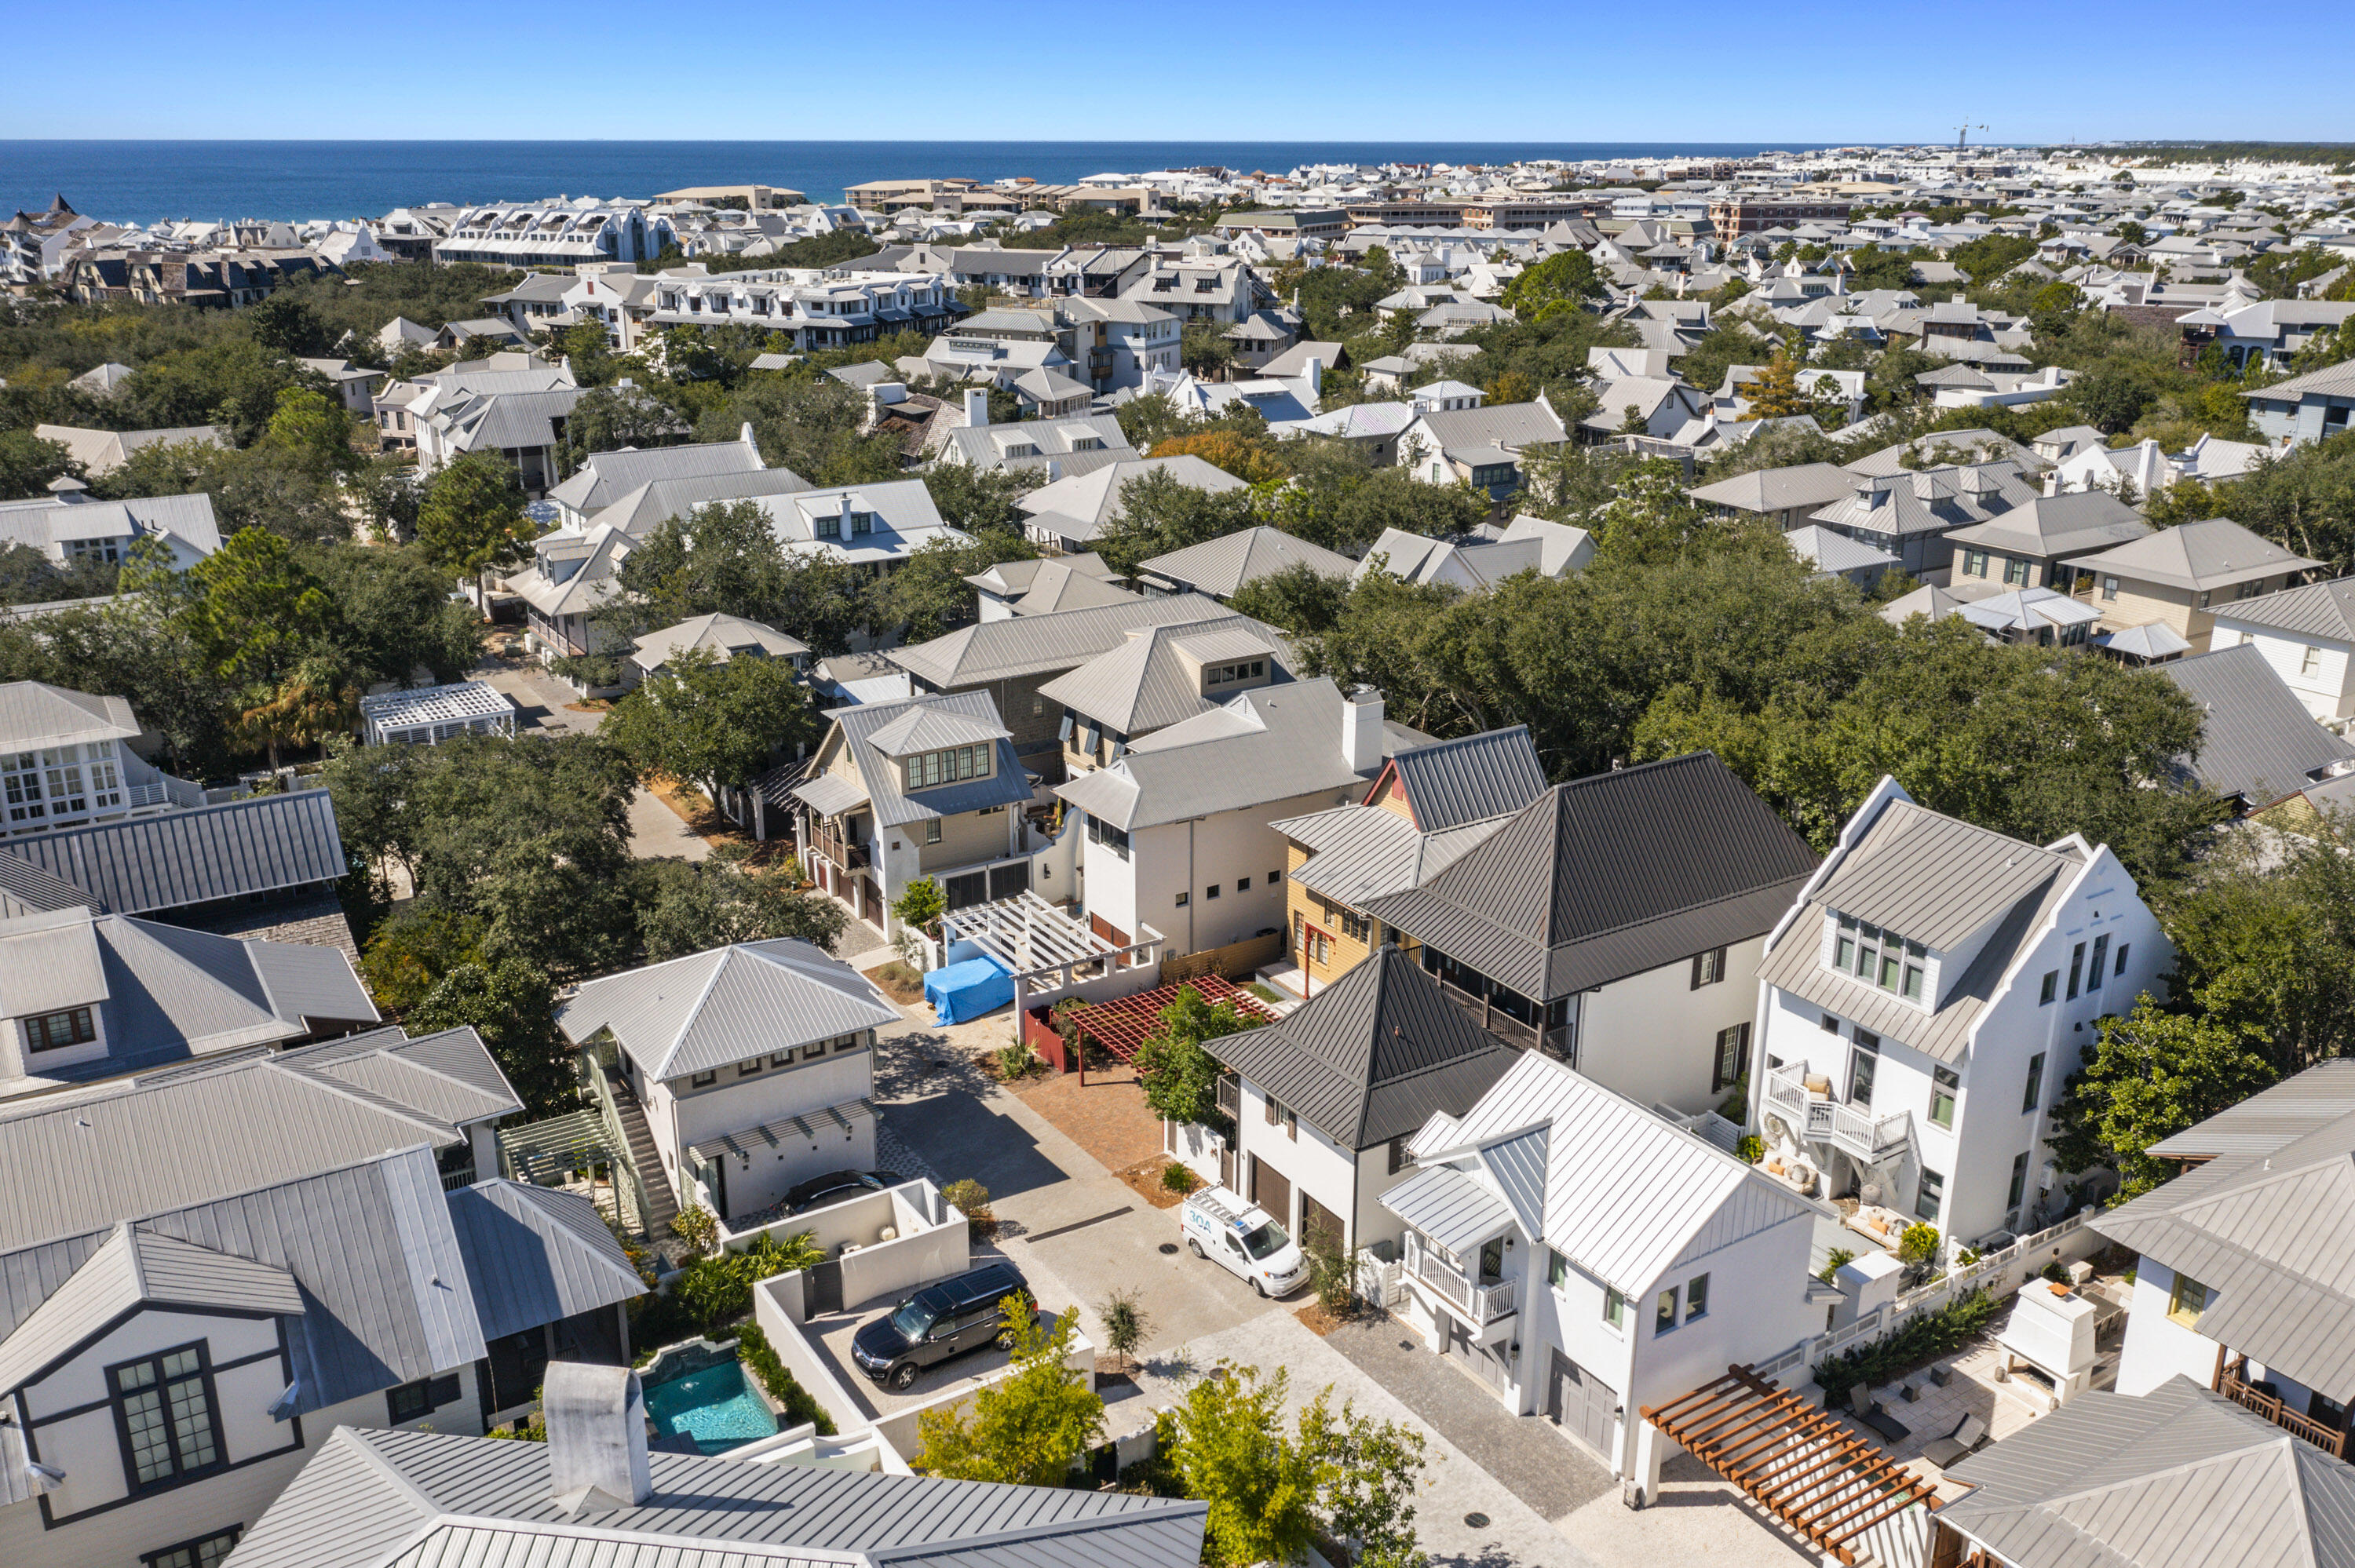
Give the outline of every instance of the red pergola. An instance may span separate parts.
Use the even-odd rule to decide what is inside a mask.
[[[1244,1014],[1273,1022],[1277,1015],[1258,999],[1214,972],[1108,1001],[1080,1003],[1067,1014],[1079,1027],[1081,1078],[1084,1085],[1085,1045],[1091,1039],[1122,1063],[1133,1065],[1136,1051],[1160,1029],[1160,1016],[1183,990],[1191,989],[1209,1005],[1229,1004]]]

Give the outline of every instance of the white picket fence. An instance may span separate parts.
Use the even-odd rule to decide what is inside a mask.
[[[2086,1257],[2106,1246],[2106,1240],[2087,1226],[2087,1213],[2082,1213],[1960,1267],[1837,1330],[1806,1339],[1778,1356],[1756,1365],[1758,1374],[1770,1377],[1810,1369],[1823,1359],[1891,1336],[1920,1314],[1938,1309],[1973,1288],[1983,1288],[1998,1299],[2010,1296],[2053,1261],[2066,1262]]]

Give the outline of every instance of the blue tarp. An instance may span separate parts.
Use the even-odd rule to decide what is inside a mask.
[[[1011,975],[992,959],[985,957],[963,961],[926,973],[923,983],[927,1000],[932,1003],[941,1024],[961,1023],[1012,1002],[1015,994]]]

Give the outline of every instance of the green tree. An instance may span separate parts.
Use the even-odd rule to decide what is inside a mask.
[[[1022,1296],[1008,1296],[1000,1305],[1013,1357],[1013,1374],[975,1390],[968,1414],[964,1407],[922,1410],[919,1416],[920,1449],[914,1467],[943,1478],[1045,1487],[1062,1486],[1072,1467],[1103,1432],[1103,1403],[1085,1376],[1068,1366],[1077,1326],[1076,1309],[1046,1320]]]
[[[278,393],[277,405],[261,439],[266,444],[288,454],[323,482],[361,467],[363,460],[352,445],[352,418],[340,403],[319,392],[303,387],[288,387]]]
[[[524,1104],[527,1117],[537,1119],[579,1108],[580,1097],[573,1053],[556,1025],[556,990],[544,972],[521,959],[512,957],[490,962],[465,962],[453,967],[406,1015],[403,1024],[412,1035],[467,1026],[475,1030]]]
[[[1428,1561],[1416,1538],[1414,1496],[1425,1462],[1425,1437],[1409,1426],[1364,1415],[1347,1401],[1337,1412],[1331,1410],[1329,1386],[1303,1410],[1297,1421],[1298,1444],[1315,1458],[1319,1474],[1318,1500],[1326,1535],[1355,1545],[1358,1568],[1422,1568]]]
[[[1234,363],[1236,347],[1230,324],[1222,322],[1188,320],[1181,327],[1179,357],[1184,368],[1199,376],[1212,376]]]
[[[80,477],[80,469],[63,444],[37,438],[28,429],[0,429],[0,500],[42,496],[52,481],[63,477]]]
[[[2073,1171],[2108,1163],[2122,1178],[2121,1200],[2148,1191],[2173,1174],[2165,1163],[2146,1152],[2151,1145],[2221,1112],[2275,1080],[2258,1046],[2261,1036],[2247,1025],[2229,1023],[2203,1014],[2169,1012],[2145,994],[2128,1015],[2102,1018],[2098,1044],[2083,1049],[2083,1067],[2069,1078],[2067,1095],[2056,1111],[2056,1135],[2048,1140],[2062,1166]]]
[[[648,961],[655,962],[733,944],[796,937],[830,953],[848,920],[838,904],[798,890],[789,871],[756,869],[720,851],[702,862],[641,863],[647,868],[653,892],[645,901],[639,926]]]
[[[196,648],[216,675],[232,693],[276,768],[281,740],[316,738],[352,703],[338,662],[330,653],[336,628],[336,608],[317,578],[303,566],[286,541],[259,528],[240,530],[188,574],[197,594],[182,613]],[[323,726],[316,707],[324,701],[338,711]]]
[[[525,545],[537,531],[523,511],[525,499],[516,470],[499,452],[489,450],[466,453],[432,475],[418,512],[418,542],[430,563],[459,577],[479,580],[492,567],[521,561]]]
[[[1216,1372],[1191,1383],[1170,1418],[1170,1459],[1188,1497],[1208,1504],[1202,1553],[1205,1563],[1230,1568],[1263,1562],[1289,1563],[1299,1559],[1318,1530],[1320,1467],[1315,1456],[1285,1432],[1283,1420],[1289,1374],[1282,1367],[1266,1376],[1258,1368],[1220,1362]]]
[[[1131,574],[1142,561],[1190,545],[1206,542],[1252,524],[1254,497],[1247,488],[1213,493],[1187,484],[1165,469],[1157,469],[1123,482],[1119,498],[1120,514],[1100,530],[1096,542],[1099,553],[1118,573]]]
[[[1242,1012],[1231,1002],[1207,1003],[1196,988],[1185,985],[1161,1013],[1156,1033],[1140,1045],[1135,1062],[1149,1107],[1165,1119],[1183,1123],[1207,1122],[1217,1116],[1215,1086],[1220,1066],[1204,1047],[1207,1041],[1263,1025],[1264,1019]]]
[[[1525,323],[1535,324],[1559,314],[1582,309],[1584,301],[1601,296],[1606,290],[1591,260],[1584,252],[1569,249],[1527,268],[1508,285],[1499,302]]]
[[[270,350],[291,356],[321,356],[332,346],[327,330],[309,303],[305,291],[288,289],[276,291],[243,313],[253,340]]]
[[[668,444],[687,434],[677,410],[641,388],[626,386],[593,386],[578,399],[565,423],[563,457],[567,473],[578,470],[591,454],[629,448],[648,449]],[[602,338],[602,329],[587,322],[581,326]]]
[[[1745,420],[1782,418],[1812,412],[1815,406],[1810,397],[1800,389],[1797,365],[1779,349],[1743,388],[1750,405],[1742,417]]]
[[[1027,516],[1016,503],[1043,482],[1043,469],[1004,470],[977,468],[966,462],[939,461],[926,469],[921,478],[943,523],[975,535],[987,532],[1007,533],[1018,536]],[[1000,556],[997,559],[1028,559],[1028,556]]]
[[[899,626],[907,643],[924,642],[972,620],[975,612],[976,589],[964,579],[1002,562],[1036,558],[1037,551],[1018,532],[995,525],[967,540],[942,536],[927,541],[873,585],[874,624],[879,627]],[[946,466],[953,471],[970,471],[954,463]]]
[[[482,961],[474,923],[448,909],[411,903],[388,918],[370,938],[357,968],[379,1009],[397,1018],[414,1009],[456,968]]]
[[[1237,612],[1293,633],[1322,633],[1337,624],[1350,590],[1348,579],[1328,576],[1305,562],[1247,582],[1231,599],[1231,606]]]
[[[2084,420],[2108,435],[2128,431],[2156,400],[2156,396],[2141,379],[2125,369],[2103,368],[2083,373],[2063,391],[2062,398],[2078,411]]]
[[[742,654],[722,662],[709,650],[691,650],[674,656],[666,666],[616,703],[604,722],[602,733],[634,762],[643,779],[660,774],[698,785],[715,801],[723,789],[741,785],[768,768],[778,750],[796,740],[815,743],[824,733],[789,661]]]
[[[921,929],[928,928],[943,916],[948,906],[942,889],[936,879],[927,876],[911,881],[891,906],[892,913],[903,925]]]

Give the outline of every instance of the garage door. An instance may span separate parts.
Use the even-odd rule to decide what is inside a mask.
[[[1288,1229],[1291,1216],[1291,1190],[1287,1178],[1253,1154],[1251,1158],[1252,1184],[1251,1200]]]
[[[1607,1459],[1612,1453],[1617,1396],[1614,1390],[1556,1350],[1551,1350],[1547,1407],[1549,1416]]]

